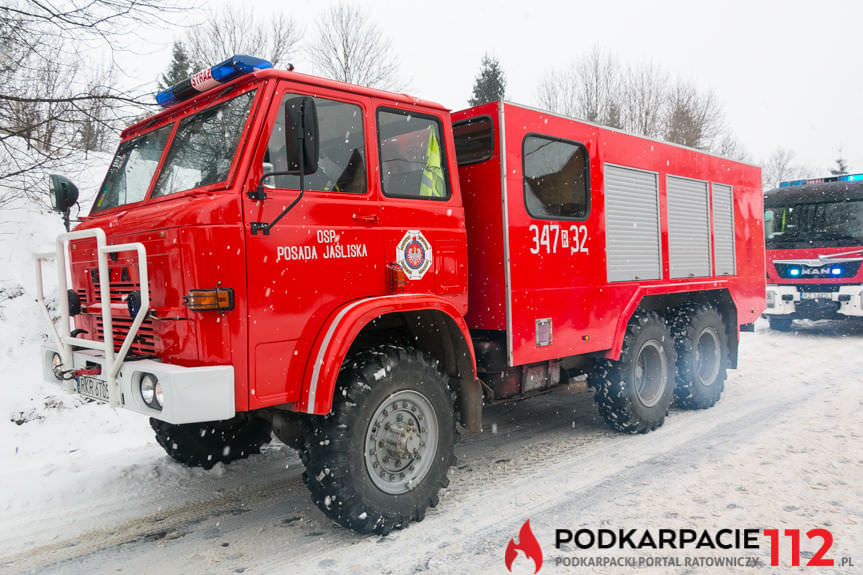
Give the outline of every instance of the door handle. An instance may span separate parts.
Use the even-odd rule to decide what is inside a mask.
[[[378,216],[375,214],[361,214],[353,213],[353,220],[359,222],[367,224],[376,224],[378,221]]]

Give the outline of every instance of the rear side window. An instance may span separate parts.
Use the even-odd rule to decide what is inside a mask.
[[[587,216],[589,204],[587,151],[583,144],[542,136],[530,135],[525,138],[523,145],[523,167],[525,206],[530,215],[538,219],[583,219]]]
[[[453,125],[454,139],[457,161],[458,165],[466,165],[486,161],[492,157],[494,141],[491,118],[484,116],[460,122]]]
[[[390,111],[380,110],[378,114],[378,126],[381,166],[381,174],[383,191],[386,196],[438,200],[448,199],[450,193],[447,181],[446,166],[441,127],[439,120],[430,116],[423,116],[395,110]]]

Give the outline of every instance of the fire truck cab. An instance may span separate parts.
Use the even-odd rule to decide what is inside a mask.
[[[146,415],[167,454],[186,465],[208,467],[256,453],[274,434],[299,450],[313,500],[330,519],[361,532],[385,533],[422,518],[446,483],[458,427],[480,432],[482,404],[539,394],[577,374],[588,377],[601,415],[618,431],[641,434],[661,425],[672,403],[691,408],[710,408],[722,393],[727,368],[736,367],[739,329],[757,318],[764,306],[763,218],[759,168],[500,101],[452,114],[436,103],[272,68],[266,61],[237,55],[158,96],[168,109],[127,128],[88,218],[58,239],[55,251],[37,255],[40,303],[51,327],[51,342],[42,349],[45,378],[66,382],[75,393]],[[58,289],[56,330],[42,289],[43,263],[54,259]],[[70,182],[55,179],[57,209],[67,211]]]
[[[820,320],[863,316],[863,175],[857,174],[785,182],[764,194],[767,265],[767,294],[765,314],[773,330],[790,330],[794,319]]]

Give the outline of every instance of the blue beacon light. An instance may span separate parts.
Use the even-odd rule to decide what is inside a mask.
[[[805,185],[835,182],[852,182],[863,181],[863,174],[845,174],[845,175],[820,178],[803,179],[780,182],[779,187],[782,188],[793,187]]]
[[[832,267],[830,270],[831,275],[835,276],[839,276],[842,275],[843,271],[841,267]]]
[[[161,106],[168,107],[182,101],[226,83],[240,76],[264,69],[273,68],[272,63],[260,58],[244,55],[235,55],[218,64],[194,74],[188,78],[157,94],[156,99]]]

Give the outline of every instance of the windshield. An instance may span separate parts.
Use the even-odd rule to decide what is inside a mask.
[[[145,197],[173,125],[167,125],[159,129],[129,141],[121,143],[109,169],[99,193],[93,205],[92,212],[95,212],[143,200]]]
[[[163,196],[194,188],[213,184],[224,181],[227,177],[254,95],[254,91],[250,91],[233,99],[207,109],[182,120],[156,184],[152,197]]]
[[[863,201],[843,201],[845,202],[800,204],[785,206],[770,207],[765,209],[765,224],[766,246],[769,249],[819,248],[828,247],[843,247],[863,245]]]
[[[198,187],[222,182],[227,178],[254,96],[253,90],[181,120],[158,178],[152,197],[163,196]],[[120,144],[93,207],[94,212],[141,201],[145,199],[174,125],[168,124],[156,130]]]

